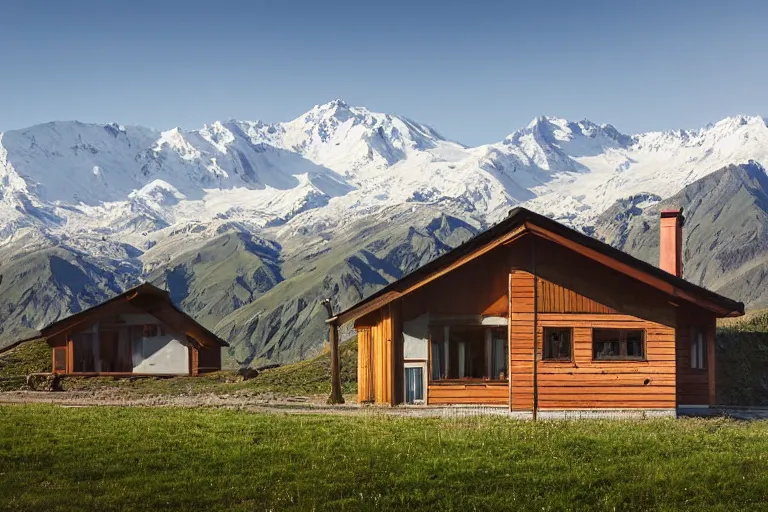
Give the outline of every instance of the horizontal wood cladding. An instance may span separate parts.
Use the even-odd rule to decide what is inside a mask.
[[[537,325],[537,338],[542,344],[544,327],[572,327],[573,340],[572,362],[537,361],[538,409],[615,408],[670,408],[676,406],[675,343],[675,332],[673,328],[627,315],[611,314],[557,314],[539,313]],[[596,328],[629,329],[641,329],[645,331],[645,361],[593,361],[592,331]],[[539,346],[539,355],[544,347]]]
[[[544,313],[593,313],[608,314],[617,312],[614,309],[599,303],[564,287],[541,278],[537,282],[538,293],[537,294],[537,311]]]
[[[492,384],[460,384],[444,384],[434,385],[430,384],[428,387],[428,404],[433,405],[458,405],[467,404],[490,405],[508,405],[508,386],[506,383]]]
[[[514,270],[509,277],[510,295],[509,345],[511,398],[510,407],[512,411],[532,411],[534,398],[533,386],[534,309],[535,287],[534,277],[531,273],[521,270]]]

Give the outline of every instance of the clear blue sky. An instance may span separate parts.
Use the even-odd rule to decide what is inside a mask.
[[[217,119],[290,120],[315,105],[340,97],[352,104],[406,116],[430,124],[446,136],[471,145],[496,141],[541,114],[611,123],[624,132],[674,128],[695,128],[728,115],[744,113],[768,116],[768,1],[693,2],[648,0],[491,2],[483,0],[427,2],[392,0],[383,1],[209,0],[0,1],[0,131],[48,121],[69,119],[192,129]]]

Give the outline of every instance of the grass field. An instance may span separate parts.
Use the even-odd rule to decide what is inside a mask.
[[[256,377],[245,380],[239,377],[237,371],[224,371],[200,377],[150,378],[131,379],[108,377],[69,377],[61,380],[63,390],[91,390],[117,388],[124,396],[168,395],[213,393],[221,395],[242,392],[316,396],[330,394],[330,354],[327,348],[314,358],[260,372]],[[44,341],[34,341],[22,345],[0,355],[0,392],[25,388],[25,376],[31,372],[51,372],[51,350]],[[357,368],[357,348],[356,337],[340,344],[342,392],[348,394],[356,394]]]
[[[498,418],[432,419],[369,415],[264,415],[232,410],[157,408],[70,408],[26,405],[0,407],[0,511],[66,510],[132,511],[147,510],[492,510],[768,510],[768,425],[764,422],[739,422],[719,420],[524,422]]]

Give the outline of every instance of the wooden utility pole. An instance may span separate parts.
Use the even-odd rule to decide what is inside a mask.
[[[325,299],[322,303],[325,307],[329,317],[327,321],[329,328],[330,358],[331,360],[331,393],[327,402],[329,404],[340,404],[344,403],[341,387],[340,366],[339,343],[338,323],[335,317],[334,317],[330,299]]]

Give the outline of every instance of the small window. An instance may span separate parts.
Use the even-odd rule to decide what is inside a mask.
[[[593,329],[593,360],[645,360],[644,334],[644,330],[616,329]]]
[[[66,372],[66,347],[58,347],[53,349],[53,368],[55,372]]]
[[[568,328],[558,328],[544,327],[544,352],[543,359],[553,361],[572,361],[572,329]]]
[[[705,369],[705,359],[706,351],[705,338],[703,329],[696,327],[692,327],[691,332],[691,368],[696,369]]]
[[[420,403],[424,401],[424,388],[423,384],[424,374],[423,366],[415,366],[413,367],[406,367],[404,372],[405,378],[405,400],[407,404]]]

